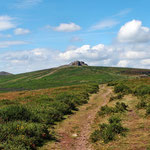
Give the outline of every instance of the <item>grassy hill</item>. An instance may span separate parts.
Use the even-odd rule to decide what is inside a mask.
[[[137,69],[123,68],[102,67],[82,66],[83,67],[69,66],[67,67],[61,67],[43,70],[32,72],[14,75],[4,76],[0,76],[0,92],[10,91],[31,90],[36,89],[40,89],[54,87],[66,86],[73,85],[89,83],[99,83],[97,84],[103,83],[110,82],[108,81],[123,79],[136,76],[142,74],[146,74],[144,73],[150,74],[150,70]]]

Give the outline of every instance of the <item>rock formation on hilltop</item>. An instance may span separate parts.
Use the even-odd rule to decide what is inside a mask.
[[[71,66],[88,66],[85,62],[81,61],[75,61],[73,62],[72,62],[68,65]]]
[[[2,71],[1,70],[0,75],[11,75],[13,74],[6,72]]]

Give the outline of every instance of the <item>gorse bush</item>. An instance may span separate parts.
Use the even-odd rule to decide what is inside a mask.
[[[118,100],[122,99],[124,95],[123,93],[119,93],[115,96],[111,96],[109,101]]]
[[[106,114],[110,114],[114,112],[113,107],[108,107],[106,104],[104,107],[103,105],[98,113],[101,117],[102,116]]]
[[[106,105],[101,107],[100,111],[97,113],[101,116],[106,115],[114,113],[119,113],[124,112],[128,110],[127,107],[128,109],[128,105],[126,105],[126,104],[122,102],[120,103],[121,102],[116,102],[115,107],[109,107]]]
[[[0,108],[0,116],[2,120],[7,121],[21,120],[25,120],[27,121],[31,120],[35,121],[36,119],[36,117],[32,114],[30,110],[28,110],[25,106],[21,105],[10,105]]]
[[[117,102],[115,106],[114,111],[115,113],[120,112],[124,112],[128,110],[127,107],[128,109],[128,105],[124,104],[126,103],[120,102],[122,103],[118,102]]]
[[[114,92],[117,93],[122,93],[127,94],[131,93],[131,89],[127,86],[121,83],[114,86]]]
[[[104,123],[99,125],[99,129],[94,131],[91,135],[90,138],[92,142],[96,142],[100,140],[102,140],[105,142],[103,143],[108,143],[110,141],[115,140],[116,136],[118,135],[125,136],[126,131],[128,131],[128,129],[123,127],[121,123],[121,118],[120,120],[119,116],[114,115],[110,117],[108,121],[110,122],[108,124]]]
[[[14,147],[13,149],[15,150],[15,146],[18,150],[20,146],[24,148],[22,149],[30,149],[34,148],[35,145],[40,145],[38,144],[44,142],[45,139],[54,139],[54,134],[50,134],[50,131],[49,131],[47,126],[43,124],[35,123],[24,122],[18,121],[14,121],[16,122],[10,122],[5,124],[1,124],[0,127],[0,140],[2,144],[5,149],[12,149],[12,147]]]
[[[150,94],[150,86],[148,85],[141,85],[137,87],[136,87],[134,91],[134,94],[138,96],[143,96],[147,94]]]
[[[136,107],[138,109],[146,108],[147,106],[147,104],[145,100],[143,99],[141,99],[139,103],[138,101],[138,105],[137,103]]]

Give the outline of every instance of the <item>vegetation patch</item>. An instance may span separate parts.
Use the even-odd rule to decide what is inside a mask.
[[[124,95],[124,93],[119,93],[115,96],[111,96],[109,101],[118,100],[122,99]]]
[[[121,120],[119,116],[115,115],[114,115],[110,117],[108,121],[109,122],[108,124],[104,123],[99,125],[99,129],[95,130],[91,135],[90,138],[93,143],[97,142],[97,141],[101,140],[105,143],[107,143],[111,141],[116,139],[117,135],[125,136],[125,134],[128,130],[128,129],[122,126]]]
[[[128,105],[126,105],[126,104],[122,102],[120,103],[121,102],[116,102],[115,106],[113,107],[109,107],[106,105],[101,107],[100,111],[98,113],[100,116],[107,115],[111,114],[124,112],[128,110],[127,107],[128,109]]]
[[[10,150],[25,150],[36,149],[36,147],[41,145],[47,140],[55,140],[55,135],[51,127],[57,122],[63,120],[65,115],[71,114],[73,110],[77,110],[78,106],[88,102],[90,92],[91,93],[96,93],[99,88],[96,84],[89,84],[87,85],[81,85],[73,87],[67,89],[57,89],[53,91],[50,95],[32,95],[25,97],[20,98],[16,101],[4,100],[0,101],[1,104],[0,107],[0,149]]]

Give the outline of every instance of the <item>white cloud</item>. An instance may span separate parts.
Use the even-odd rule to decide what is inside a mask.
[[[18,1],[15,5],[16,8],[28,8],[38,4],[42,2],[44,0],[18,0]]]
[[[18,28],[14,30],[14,34],[17,35],[22,35],[30,33],[30,30],[21,28]]]
[[[107,19],[105,20],[104,20],[91,27],[90,26],[90,31],[100,30],[108,28],[111,28],[119,23],[119,22],[113,19]]]
[[[66,60],[69,61],[80,59],[87,60],[85,59],[92,60],[100,60],[108,58],[108,57],[111,53],[112,52],[111,49],[107,48],[102,44],[100,44],[92,47],[89,45],[84,45],[78,48],[74,49],[71,50],[71,49],[64,52],[61,52],[59,55],[60,59]]]
[[[120,60],[117,65],[117,66],[122,67],[127,67],[129,63],[128,60]]]
[[[146,57],[150,55],[147,54],[148,52],[134,51],[126,51],[126,52],[121,54],[121,57],[128,59],[141,59]]]
[[[76,31],[81,30],[81,27],[80,26],[75,24],[76,23],[67,23],[69,24],[65,23],[61,23],[59,26],[55,27],[48,26],[46,27],[54,30],[54,31],[63,32],[72,32]]]
[[[146,68],[150,68],[150,42],[139,42],[122,43],[118,42],[108,46],[108,45],[101,44],[95,45],[83,45],[79,47],[72,46],[67,48],[67,50],[63,52],[62,50],[57,51],[43,48],[39,48],[31,50],[26,51],[6,52],[2,54],[1,52],[0,56],[0,70],[3,70],[16,73],[36,70],[48,68],[66,64],[70,63],[71,61],[80,60],[84,61],[90,65],[103,66],[110,66],[125,67]],[[5,42],[0,42],[0,47],[6,47],[19,44],[27,44],[22,41],[3,41]],[[140,33],[136,38],[137,38],[141,37]]]
[[[10,46],[21,45],[27,44],[27,42],[23,41],[0,41],[0,48],[6,48]]]
[[[118,41],[124,43],[131,43],[146,42],[150,41],[150,28],[142,26],[142,22],[138,20],[133,20],[129,22],[128,21],[125,25],[124,24],[121,28],[118,34]]]
[[[13,28],[17,27],[16,26],[12,21],[14,19],[8,16],[0,16],[0,31],[7,30]]]
[[[55,51],[48,49],[42,48],[38,48],[36,49],[31,50],[17,51],[13,51],[4,53],[0,55],[0,62],[2,65],[0,66],[0,70],[4,70],[9,72],[16,73],[28,72],[30,71],[37,70],[54,67],[62,64],[64,62],[60,62],[60,60],[56,57],[58,56],[57,51]]]

